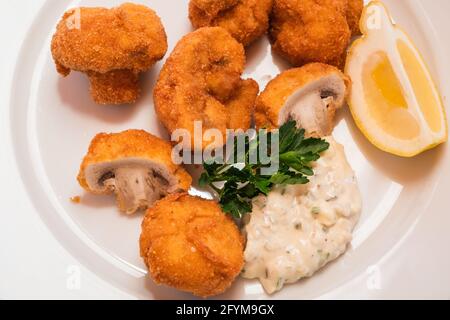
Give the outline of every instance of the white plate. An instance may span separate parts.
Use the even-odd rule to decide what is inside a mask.
[[[83,74],[73,73],[64,80],[57,74],[50,53],[50,42],[54,27],[65,10],[74,6],[114,6],[122,1],[75,1],[47,0],[29,31],[18,59],[12,88],[10,110],[10,126],[17,164],[28,193],[40,217],[62,246],[93,273],[120,289],[138,298],[175,299],[193,297],[169,288],[156,286],[146,276],[146,270],[139,256],[138,243],[142,215],[127,217],[118,213],[113,197],[102,197],[85,194],[76,182],[79,165],[92,137],[99,132],[116,132],[131,128],[143,129],[165,138],[167,134],[157,120],[153,109],[152,88],[162,64],[158,63],[146,76],[143,82],[143,96],[134,107],[104,107],[95,105],[89,96],[87,80]],[[433,271],[447,270],[450,262],[447,246],[450,237],[445,234],[450,220],[448,216],[449,200],[442,196],[449,187],[448,145],[443,146],[413,159],[401,159],[381,152],[368,143],[355,127],[346,111],[340,113],[335,136],[345,146],[347,154],[359,180],[364,202],[363,214],[355,232],[352,244],[346,255],[328,266],[312,278],[287,287],[275,296],[266,296],[257,281],[238,280],[229,291],[219,298],[248,299],[293,299],[327,297],[450,297],[450,277],[448,272],[434,275]],[[436,31],[419,1],[392,1],[385,1],[394,17],[411,35],[425,56],[444,96],[449,94],[445,74],[449,71]],[[245,76],[255,78],[263,89],[270,78],[287,68],[287,64],[271,52],[268,40],[263,38],[248,49],[248,62]],[[162,17],[170,43],[168,55],[178,40],[192,30],[187,15],[187,0],[167,1],[135,1],[151,6]],[[82,204],[71,203],[70,198],[77,195],[82,195]],[[435,287],[425,285],[437,277]],[[438,286],[439,281],[444,281],[444,288]],[[359,291],[350,291],[355,285]]]

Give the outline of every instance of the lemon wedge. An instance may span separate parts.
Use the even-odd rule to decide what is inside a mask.
[[[361,20],[361,29],[364,35],[352,44],[347,59],[345,73],[353,80],[353,88],[348,100],[351,111],[357,125],[364,135],[376,146],[382,150],[402,157],[412,157],[447,141],[448,131],[446,117],[441,97],[421,55],[405,32],[394,24],[385,6],[380,1],[372,1],[364,10]]]

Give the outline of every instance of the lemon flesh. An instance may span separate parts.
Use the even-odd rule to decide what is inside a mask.
[[[398,27],[393,24],[392,20],[383,4],[378,1],[373,1],[365,8],[361,22],[363,37],[354,42],[349,52],[346,67],[346,72],[353,82],[353,88],[348,100],[351,111],[357,125],[365,136],[377,147],[392,154],[407,157],[414,156],[447,140],[448,133],[445,113],[440,95],[420,54],[406,34]]]
[[[363,81],[364,93],[370,115],[379,126],[388,134],[400,139],[411,139],[417,137],[420,133],[420,127],[418,123],[408,110],[408,105],[406,101],[399,81],[385,52],[377,52],[372,56],[364,70]],[[401,126],[397,125],[401,122]]]
[[[412,85],[416,97],[430,129],[436,133],[442,131],[442,123],[441,119],[442,115],[441,108],[442,110],[441,102],[436,99],[433,86],[428,80],[426,71],[420,64],[414,53],[408,45],[402,40],[398,40],[397,44],[400,55],[406,68],[405,68]]]

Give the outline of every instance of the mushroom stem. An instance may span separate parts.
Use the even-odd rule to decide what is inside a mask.
[[[304,128],[306,132],[307,136],[322,137],[330,134],[333,128],[333,120],[335,111],[334,102],[334,98],[330,96],[324,98],[317,92],[312,92],[302,96],[302,97],[297,100],[287,114],[287,120],[295,120],[299,128]]]
[[[116,193],[120,210],[127,214],[131,214],[141,209],[147,208],[162,197],[168,194],[169,182],[159,174],[146,168],[140,167],[122,167],[116,169],[114,176],[108,179],[103,182],[104,186]]]

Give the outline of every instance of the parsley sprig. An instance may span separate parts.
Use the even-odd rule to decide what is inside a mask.
[[[320,158],[320,154],[329,148],[329,143],[323,139],[313,138],[305,138],[305,130],[296,128],[296,121],[289,121],[281,127],[278,132],[259,132],[254,139],[245,138],[245,162],[237,166],[233,164],[223,164],[219,161],[205,161],[204,166],[205,172],[201,175],[199,183],[202,187],[209,186],[216,191],[220,199],[220,205],[225,212],[239,218],[252,211],[252,199],[261,194],[267,195],[275,185],[288,185],[307,184],[309,181],[308,177],[313,176],[312,162],[316,161]],[[270,167],[270,164],[261,164],[261,156],[257,153],[264,134],[269,147],[275,134],[279,135],[278,159],[272,154],[272,150],[268,150],[271,162],[278,161],[278,171],[272,175],[263,175],[260,170]],[[258,160],[256,164],[251,163],[250,159],[255,159],[255,155]],[[234,146],[236,151],[238,140],[236,136]],[[224,187],[218,187],[219,183]]]

